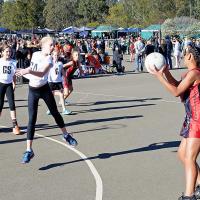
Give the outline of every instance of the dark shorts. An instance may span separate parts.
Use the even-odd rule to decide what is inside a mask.
[[[63,88],[62,82],[52,83],[54,82],[49,82],[49,86],[52,92],[53,91],[58,90],[62,90]]]
[[[70,77],[65,78],[67,79],[66,82],[66,87],[68,88],[72,86],[72,78]]]

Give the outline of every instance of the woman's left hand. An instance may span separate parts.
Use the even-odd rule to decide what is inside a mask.
[[[161,76],[163,76],[164,73],[167,68],[167,65],[164,65],[159,71],[158,68],[157,69],[155,65],[153,66],[151,66],[150,69],[149,69],[152,74],[158,77]]]
[[[20,77],[26,74],[29,74],[31,69],[29,66],[28,68],[22,69],[21,68],[16,70],[16,71],[15,75],[19,77]]]

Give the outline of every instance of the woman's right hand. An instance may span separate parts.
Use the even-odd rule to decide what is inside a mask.
[[[29,74],[31,70],[31,68],[30,67],[23,69],[21,68],[17,69],[15,73],[16,76],[20,77],[26,74]]]

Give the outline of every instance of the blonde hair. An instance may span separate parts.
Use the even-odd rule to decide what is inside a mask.
[[[46,36],[47,37],[43,37],[40,42],[40,46],[42,47],[45,43],[50,41],[54,41],[52,37]]]
[[[1,52],[5,51],[7,48],[10,49],[12,48],[7,44],[3,44],[1,48]]]

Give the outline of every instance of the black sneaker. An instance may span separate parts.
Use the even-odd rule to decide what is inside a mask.
[[[78,145],[78,142],[75,140],[77,139],[75,139],[69,134],[66,135],[64,134],[62,135],[63,139],[64,140],[69,143],[69,145],[74,147]]]
[[[200,199],[200,185],[197,185],[196,190],[195,188],[195,193],[196,199]]]
[[[196,195],[190,196],[186,196],[182,195],[181,198],[180,196],[178,200],[196,200],[198,199],[194,196]]]

